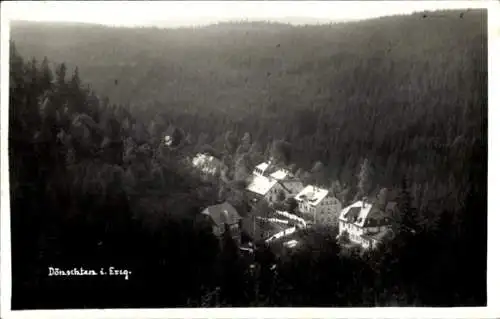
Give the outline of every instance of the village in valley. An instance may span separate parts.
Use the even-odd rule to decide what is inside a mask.
[[[340,246],[347,249],[353,248],[362,252],[373,250],[384,240],[391,240],[394,235],[393,229],[398,213],[396,200],[388,200],[387,189],[383,189],[374,199],[364,196],[349,203],[342,203],[333,191],[319,185],[304,183],[292,170],[295,165],[278,165],[271,155],[269,160],[256,165],[244,184],[245,205],[239,205],[240,211],[223,198],[219,198],[221,203],[205,208],[202,213],[211,225],[215,236],[222,237],[226,231],[230,231],[231,236],[239,246],[241,251],[252,254],[256,243],[264,243],[273,247],[279,251],[300,247],[302,235],[308,230],[318,227],[334,235]],[[225,176],[225,166],[221,160],[209,154],[199,153],[192,159],[192,164],[205,178],[217,176],[222,180],[229,182]]]

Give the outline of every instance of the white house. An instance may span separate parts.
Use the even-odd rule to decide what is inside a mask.
[[[284,180],[292,176],[292,173],[285,169],[279,168],[271,164],[271,161],[267,161],[259,164],[254,168],[253,174],[256,176],[267,176],[276,180]]]
[[[290,172],[284,169],[277,169],[275,170],[269,162],[265,162],[256,166],[254,170],[252,179],[247,188],[247,190],[260,197],[265,198],[268,202],[273,202],[277,201],[281,192],[283,192],[286,197],[294,196],[301,190],[303,186],[301,182],[293,178]]]
[[[268,175],[272,178],[278,180],[283,180],[287,179],[290,175],[290,172],[284,169],[279,169]]]
[[[268,167],[269,169],[270,163],[268,162],[264,162],[256,166],[253,172],[254,175],[257,176],[264,176],[267,172]]]
[[[342,208],[341,202],[333,196],[329,194],[328,190],[316,187],[317,186],[309,185],[301,190],[295,197],[299,205],[299,211],[310,218],[314,223],[329,224],[336,224],[340,212]]]
[[[200,153],[198,153],[192,160],[192,165],[200,170],[202,174],[206,175],[207,176],[211,175],[212,176],[214,175],[221,170],[222,166],[222,162],[218,159],[212,156]]]
[[[261,175],[255,175],[247,187],[247,190],[256,195],[260,198],[264,198],[269,201],[275,192],[271,192],[271,191],[277,183],[277,181],[269,177]]]
[[[368,249],[373,248],[380,243],[381,239],[390,231],[391,221],[387,214],[371,203],[370,203],[365,200],[358,201],[343,209],[339,218],[339,237],[345,231],[352,242],[360,244],[363,248]]]

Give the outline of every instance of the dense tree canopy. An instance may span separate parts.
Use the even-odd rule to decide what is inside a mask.
[[[79,25],[13,24],[10,71],[9,151],[12,222],[13,308],[56,307],[64,303],[65,307],[176,306],[201,305],[220,287],[219,305],[476,305],[485,303],[486,236],[486,122],[487,93],[485,12],[469,11],[461,19],[458,12],[444,12],[442,17],[416,15],[391,17],[352,23],[302,27],[255,23],[229,24],[196,29],[165,30],[149,28],[126,29]],[[396,191],[401,211],[400,230],[393,241],[388,241],[379,250],[365,254],[339,250],[330,229],[316,229],[304,234],[307,246],[277,261],[276,274],[267,271],[274,261],[259,262],[259,274],[249,273],[228,241],[221,247],[196,218],[203,208],[226,198],[245,213],[251,211],[242,189],[253,166],[271,156],[277,166],[292,166],[298,177],[331,188],[345,205],[357,195],[372,196],[385,187]],[[55,282],[44,273],[49,265],[76,267],[94,261],[97,268],[109,262],[135,271],[129,282],[98,279]],[[225,164],[220,177],[204,180],[185,161],[198,151],[218,156]],[[268,297],[262,299],[254,288],[263,286]],[[382,190],[380,200],[385,202],[388,194]],[[87,297],[70,299],[77,292]]]

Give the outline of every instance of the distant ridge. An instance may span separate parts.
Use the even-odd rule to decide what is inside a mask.
[[[107,25],[98,23],[84,22],[62,21],[41,21],[19,20],[11,20],[10,23],[11,27],[14,26],[33,26],[38,25],[46,27],[56,26],[79,27],[85,27],[89,28],[98,26],[99,27],[110,27]]]
[[[100,93],[119,103],[133,103],[156,100],[165,103],[187,103],[197,109],[206,109],[205,103],[231,109],[231,101],[244,100],[248,103],[265,104],[270,103],[269,94],[278,101],[294,94],[296,81],[304,85],[300,98],[306,101],[317,97],[322,91],[325,99],[330,94],[337,103],[347,103],[360,88],[335,92],[333,88],[353,73],[346,65],[358,65],[358,72],[364,73],[375,63],[387,63],[388,59],[406,67],[406,63],[425,64],[429,53],[449,55],[454,51],[442,45],[447,42],[454,43],[468,35],[470,45],[480,40],[481,30],[477,29],[486,13],[482,10],[469,10],[461,17],[463,10],[446,10],[376,18],[366,20],[310,26],[299,26],[276,21],[227,21],[205,26],[178,28],[143,27],[129,28],[115,28],[98,24],[67,22],[41,22],[13,21],[10,33],[21,55],[41,59],[46,56],[56,63],[65,61],[71,69],[78,65],[80,73]],[[205,99],[194,98],[179,81],[182,77],[195,92],[205,92]],[[405,76],[398,74],[394,85],[409,81]],[[115,77],[125,77],[120,88],[114,85]],[[274,90],[269,91],[267,79],[273,79]],[[294,105],[301,100],[293,98],[288,104]]]
[[[417,11],[410,13],[403,13],[395,15],[354,19],[332,19],[294,16],[286,17],[269,17],[250,19],[225,19],[220,21],[216,21],[209,19],[192,21],[179,19],[164,21],[155,20],[135,25],[113,25],[91,22],[50,21],[11,20],[12,26],[25,25],[63,26],[74,27],[92,27],[94,26],[128,28],[130,29],[137,28],[182,29],[224,27],[239,27],[243,28],[248,27],[281,27],[285,28],[293,26],[305,26],[309,25],[313,26],[350,23],[374,20],[378,20],[390,17],[401,16],[416,16],[426,18],[441,18],[446,16],[451,12],[456,12],[457,16],[463,17],[469,12],[479,11],[484,9],[476,9],[465,8],[461,9],[439,10],[429,10]]]

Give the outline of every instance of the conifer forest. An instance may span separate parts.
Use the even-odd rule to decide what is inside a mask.
[[[487,192],[487,24],[486,9],[392,16],[354,22],[301,26],[267,22],[229,22],[194,28],[115,27],[72,23],[16,22],[11,23],[8,148],[10,179],[12,266],[12,309],[226,307],[484,306],[486,302]],[[387,197],[398,204],[400,232],[373,250],[346,249],[336,240],[337,228],[319,225],[303,230],[301,248],[284,252],[257,241],[253,267],[228,235],[219,240],[198,216],[206,207],[227,201],[244,217],[254,212],[244,187],[255,166],[271,157],[305,183],[327,188],[345,207],[361,197]],[[55,279],[46,275],[48,267],[97,269],[111,266],[132,271],[127,281],[119,276],[88,276]],[[189,160],[200,152],[219,158],[225,167],[218,175],[205,179]]]

